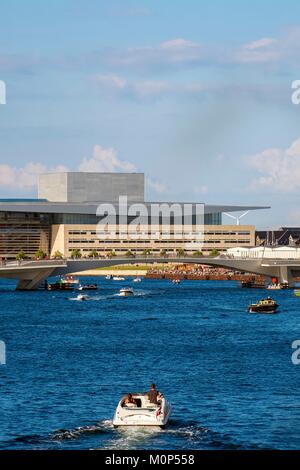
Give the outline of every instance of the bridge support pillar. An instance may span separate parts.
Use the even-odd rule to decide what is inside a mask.
[[[53,273],[53,268],[49,269],[44,269],[37,272],[33,272],[31,276],[29,277],[27,272],[26,277],[27,278],[20,278],[16,288],[18,290],[34,290],[38,288],[42,283],[44,281]]]
[[[283,283],[287,283],[290,285],[288,286],[293,286],[294,282],[293,281],[293,277],[291,271],[291,269],[287,266],[282,266],[281,265],[280,270],[279,282]]]

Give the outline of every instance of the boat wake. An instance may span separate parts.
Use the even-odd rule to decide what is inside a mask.
[[[93,425],[85,426],[81,426],[68,430],[61,429],[54,432],[49,438],[53,441],[62,441],[67,440],[78,439],[85,435],[92,434],[101,434],[108,433],[113,429],[112,420],[105,420],[100,422]]]
[[[3,442],[1,448],[10,449],[26,448],[31,449],[44,449],[67,448],[88,448],[91,450],[99,449],[110,450],[162,449],[170,448],[175,449],[215,450],[220,449],[227,450],[256,449],[259,447],[246,443],[236,442],[233,436],[215,432],[194,422],[187,422],[172,420],[164,430],[159,427],[139,426],[124,427],[114,428],[111,420],[104,420],[93,424],[75,427],[71,429],[58,429],[51,434],[46,436],[38,435],[29,435],[19,436],[11,441]],[[72,445],[70,441],[74,441]]]

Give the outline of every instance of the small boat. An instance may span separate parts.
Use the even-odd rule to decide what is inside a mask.
[[[276,301],[275,301],[269,297],[266,299],[262,299],[256,303],[254,304],[250,304],[248,307],[248,312],[251,313],[265,313],[270,314],[275,313],[279,306]]]
[[[93,284],[89,285],[80,285],[78,288],[79,291],[96,290],[98,289],[98,286],[96,284]]]
[[[112,279],[115,281],[123,281],[126,279],[124,277],[118,276],[114,276]]]
[[[280,284],[271,284],[267,286],[267,289],[270,290],[281,290],[282,288]]]
[[[53,284],[49,283],[45,283],[45,288],[50,291],[59,290],[73,290],[79,285],[79,281],[78,279],[73,277],[74,276],[64,276],[66,277],[62,277],[54,283]]]
[[[294,295],[298,297],[300,297],[300,289],[295,289],[294,291]]]
[[[133,279],[133,282],[141,282],[141,278],[139,277],[137,277]]]
[[[273,283],[267,286],[267,289],[272,290],[278,290],[287,289],[289,288],[289,284],[284,282],[285,283]]]
[[[125,297],[134,295],[133,289],[125,287],[125,288],[120,289],[119,294],[119,296],[123,296]]]
[[[120,426],[155,426],[164,427],[168,422],[172,407],[168,401],[161,394],[157,404],[153,404],[149,401],[147,393],[133,393],[132,396],[136,404],[125,404],[126,396],[122,397],[117,406],[113,419],[113,426],[117,427]]]
[[[105,276],[105,279],[110,280],[114,277],[113,276],[112,274],[109,274]]]
[[[86,295],[82,294],[78,294],[78,297],[77,295],[76,300],[80,301],[84,301],[89,300],[89,297]]]
[[[172,282],[173,284],[177,284],[177,285],[181,283],[181,280],[179,279],[173,279]]]
[[[246,280],[248,281],[242,281],[241,283],[241,287],[244,288],[256,288],[265,289],[265,284],[263,283],[258,283],[254,281],[250,280]]]

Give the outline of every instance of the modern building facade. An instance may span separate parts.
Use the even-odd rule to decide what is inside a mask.
[[[203,205],[203,223],[201,245],[191,242],[190,234],[195,230],[195,216],[194,211],[187,232],[182,235],[177,229],[179,221],[178,216],[171,216],[169,231],[166,231],[166,223],[163,217],[155,218],[148,216],[143,218],[138,225],[138,236],[133,239],[128,234],[128,226],[136,218],[128,214],[124,220],[118,212],[117,202],[120,196],[126,196],[129,204],[140,204],[147,208],[151,206],[151,202],[145,202],[144,193],[144,175],[136,173],[132,174],[100,173],[54,173],[40,175],[37,199],[9,200],[0,200],[0,257],[9,259],[14,258],[21,249],[31,258],[40,249],[52,257],[59,251],[65,258],[70,256],[75,249],[83,256],[88,256],[93,252],[105,257],[113,252],[117,255],[123,255],[130,251],[139,255],[147,250],[155,255],[162,252],[171,254],[179,250],[184,250],[188,256],[196,250],[207,254],[213,249],[220,251],[237,246],[251,247],[255,245],[255,227],[251,225],[222,225],[222,212],[263,209],[264,207],[227,206],[223,205]],[[104,223],[99,235],[97,227],[103,216],[96,215],[99,204],[107,204],[117,206],[114,230],[116,236],[112,238]],[[193,211],[197,204],[193,203]],[[178,205],[183,208],[184,203]]]

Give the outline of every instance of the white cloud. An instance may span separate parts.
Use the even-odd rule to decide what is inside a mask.
[[[67,167],[60,165],[54,167],[50,167],[38,162],[30,162],[23,167],[18,168],[5,164],[0,165],[0,188],[7,188],[13,191],[22,190],[26,192],[32,191],[37,185],[38,175],[42,173],[53,172],[63,172],[70,171]],[[104,148],[99,145],[95,145],[92,154],[90,158],[85,157],[77,167],[77,171],[86,172],[138,172],[137,167],[131,162],[119,159],[114,148]],[[148,177],[145,184],[152,190],[160,194],[168,190],[165,184],[159,180]]]
[[[123,90],[126,86],[126,80],[123,78],[117,75],[110,74],[104,75],[98,74],[93,77],[94,81],[95,81],[101,86],[105,89],[118,90]]]
[[[151,178],[147,178],[146,180],[146,184],[149,188],[153,190],[157,193],[163,193],[167,192],[167,186],[162,182]]]
[[[249,165],[261,175],[254,181],[252,183],[251,187],[254,189],[270,189],[276,191],[287,192],[285,193],[297,191],[300,189],[300,138],[293,142],[289,148],[285,149],[273,148],[267,149],[260,153],[248,157]]]
[[[67,171],[66,167],[60,165],[56,167],[52,168],[48,168],[44,165],[40,163],[30,162],[21,168],[18,168],[5,164],[0,165],[0,187],[12,189],[23,190],[29,190],[33,188],[37,185],[37,179],[39,174],[49,171],[56,172],[60,172]]]
[[[112,148],[104,148],[99,145],[95,145],[93,150],[93,154],[90,159],[85,157],[79,166],[77,170],[84,172],[133,172],[137,171],[135,165],[127,161],[121,160],[117,157],[116,151]]]
[[[264,38],[260,39],[245,45],[244,48],[250,50],[255,50],[267,47],[277,42],[277,40],[273,38]]]
[[[204,56],[208,57],[207,53],[199,43],[195,43],[181,38],[175,38],[164,42],[163,42],[155,46],[146,46],[129,48],[125,50],[109,50],[108,54],[105,56],[107,64],[114,66],[122,66],[144,68],[162,67],[166,65],[179,65],[199,62]]]
[[[178,96],[182,95],[186,96],[191,95],[198,95],[206,90],[202,83],[198,82],[185,82],[175,84],[169,81],[163,80],[129,80],[117,75],[96,75],[91,78],[96,84],[99,91],[103,93],[105,97],[120,97],[124,98],[144,101],[145,100],[161,98],[167,96]]]
[[[50,167],[38,162],[30,162],[23,167],[19,168],[5,164],[0,165],[0,187],[4,188],[8,188],[12,190],[21,190],[30,191],[36,187],[39,174],[49,172],[64,172],[70,170],[66,167],[62,165],[54,167]],[[135,165],[126,161],[120,160],[113,148],[104,148],[99,145],[95,145],[93,151],[92,158],[84,158],[78,167],[78,170],[84,172],[133,172],[137,171]]]

